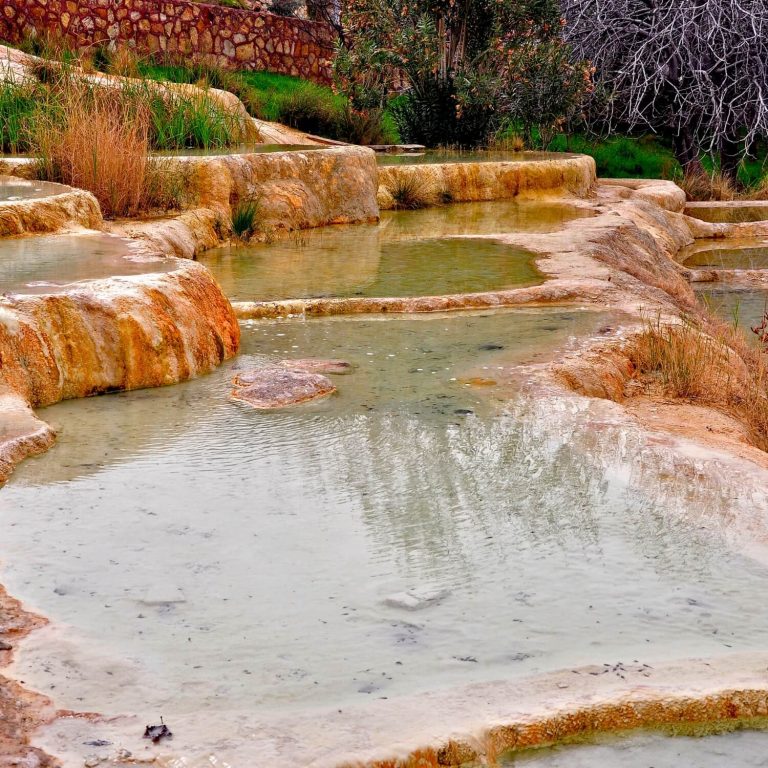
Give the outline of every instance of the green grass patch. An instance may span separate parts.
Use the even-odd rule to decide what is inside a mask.
[[[240,98],[252,116],[267,121],[278,122],[308,133],[355,143],[395,143],[398,139],[392,118],[386,113],[373,113],[361,115],[351,110],[345,97],[336,93],[330,88],[295,77],[273,73],[245,71],[232,72],[203,64],[160,64],[149,61],[140,61],[138,67],[140,75],[151,80],[193,84],[204,84],[232,92]]]
[[[608,178],[673,178],[682,172],[671,148],[654,136],[636,138],[619,136],[606,139],[595,139],[576,134],[570,136],[560,135],[555,138],[549,147],[550,151],[572,152],[589,155],[595,159],[598,176]]]

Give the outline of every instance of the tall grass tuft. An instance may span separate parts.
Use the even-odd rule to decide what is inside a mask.
[[[32,149],[38,157],[38,177],[89,190],[97,197],[105,217],[132,216],[151,209],[167,210],[184,206],[189,185],[182,168],[162,158],[154,158],[149,155],[151,144],[151,112],[146,100],[127,98],[124,90],[96,88],[71,79],[65,86],[58,88],[48,101],[41,104],[35,117]]]
[[[389,191],[394,201],[396,209],[415,210],[442,202],[442,197],[429,179],[424,178],[419,172],[405,172],[396,174]]]
[[[41,177],[90,190],[97,198],[106,217],[132,215],[142,208],[149,147],[148,112],[138,104],[121,99],[119,93],[71,83],[59,92],[56,108],[39,112],[36,123],[35,140]]]
[[[30,151],[34,119],[41,94],[38,87],[30,84],[22,85],[16,85],[8,81],[0,80],[0,153],[24,153]]]
[[[190,148],[208,149],[226,147],[243,141],[247,138],[246,129],[239,114],[225,108],[206,90],[186,94],[168,91],[163,91],[141,84],[126,90],[126,97],[146,105],[149,111],[150,123],[150,144],[154,150],[172,150]]]

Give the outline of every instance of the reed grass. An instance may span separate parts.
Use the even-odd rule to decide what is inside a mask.
[[[0,80],[0,152],[14,154],[27,152],[31,149],[32,128],[36,111],[40,96],[40,89],[33,85],[28,84],[20,86],[7,81]]]
[[[106,217],[132,216],[147,210],[176,208],[183,204],[187,185],[177,163],[171,168],[168,161],[150,156],[151,138],[151,111],[147,102],[127,97],[122,90],[97,88],[71,80],[66,86],[58,89],[52,102],[40,106],[35,119],[32,149],[38,157],[38,176],[43,179],[55,181],[88,190],[94,194]]]
[[[136,104],[124,102],[116,93],[71,85],[58,94],[59,101],[55,110],[42,111],[37,118],[35,140],[40,176],[91,191],[97,198],[106,216],[134,215],[142,206],[149,147],[148,114]]]
[[[261,198],[257,196],[252,196],[238,201],[232,210],[231,221],[231,228],[236,237],[242,240],[247,240],[259,230],[263,221]]]

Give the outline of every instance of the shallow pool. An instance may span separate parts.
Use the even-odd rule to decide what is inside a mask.
[[[522,754],[509,756],[499,763],[505,768],[619,768],[719,768],[765,768],[768,764],[768,733],[761,731],[739,731],[732,733],[697,738],[681,736],[673,738],[651,733],[639,733],[623,738],[617,737],[607,738],[593,744],[557,747],[550,749],[532,750]]]
[[[543,277],[534,266],[534,254],[493,241],[469,238],[404,240],[381,242],[376,232],[367,244],[362,233],[348,231],[312,238],[311,244],[297,245],[289,239],[269,246],[250,246],[215,249],[200,257],[200,261],[211,270],[228,297],[237,300],[266,300],[331,296],[390,297],[449,294],[528,286],[543,282]]]
[[[326,145],[300,145],[278,144],[240,144],[232,146],[205,148],[186,148],[152,153],[160,157],[187,156],[194,157],[251,154],[269,154],[281,152],[308,151],[330,148]]]
[[[690,204],[686,206],[685,213],[695,218],[712,223],[725,223],[734,224],[759,221],[768,219],[768,204],[764,201],[757,201],[753,203],[744,202],[713,204]]]
[[[743,329],[748,339],[757,343],[757,336],[751,332],[751,328],[759,324],[768,310],[768,290],[747,289],[743,290],[729,288],[720,286],[716,287],[706,287],[697,288],[696,293],[709,309],[726,321]]]
[[[0,176],[0,203],[42,198],[70,191],[69,187],[54,183],[26,180],[14,177]]]
[[[26,236],[0,239],[0,293],[51,293],[74,289],[81,281],[173,270],[176,264],[173,259],[139,257],[133,244],[124,239],[100,233],[93,234]]]
[[[692,268],[752,269],[768,269],[768,242],[748,240],[741,241],[725,240],[713,241],[698,241],[693,245],[681,250],[679,257],[684,266]]]
[[[611,404],[570,397],[524,395],[510,376],[513,365],[542,362],[574,336],[606,331],[616,318],[577,310],[549,309],[444,316],[272,321],[245,325],[242,356],[208,377],[177,386],[63,403],[40,412],[59,430],[59,443],[45,456],[25,462],[0,496],[2,583],[53,623],[27,640],[14,673],[38,690],[55,693],[57,706],[136,715],[142,724],[163,715],[178,728],[173,750],[245,759],[253,716],[323,707],[343,709],[372,699],[490,679],[519,677],[572,665],[707,655],[766,647],[768,628],[753,598],[768,589],[767,569],[724,548],[722,521],[757,496],[735,473],[700,472],[694,484],[670,452],[653,451],[633,432],[610,418]],[[277,414],[254,411],[229,399],[233,369],[306,356],[343,358],[355,365],[352,374],[336,377],[338,396]],[[182,726],[194,714],[219,734]]]
[[[395,165],[412,165],[452,163],[513,162],[539,162],[551,160],[561,160],[575,157],[571,154],[548,152],[525,151],[521,152],[503,151],[480,151],[432,150],[422,153],[384,154],[377,154],[377,163],[382,166]]]
[[[283,236],[274,243],[218,248],[201,255],[198,259],[212,271],[228,296],[237,300],[266,300],[331,296],[362,296],[375,297],[453,294],[529,286],[543,282],[543,277],[534,266],[535,255],[521,248],[509,246],[490,239],[470,238],[466,234],[483,235],[504,232],[546,232],[560,230],[568,221],[592,215],[592,211],[565,204],[500,202],[454,205],[436,209],[383,213],[380,224],[331,227]]]

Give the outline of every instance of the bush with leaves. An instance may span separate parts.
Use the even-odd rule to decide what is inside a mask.
[[[344,36],[335,65],[335,83],[357,109],[381,107],[394,92],[402,91],[390,108],[403,140],[431,145],[448,144],[470,146],[486,144],[504,125],[520,123],[529,136],[551,136],[558,127],[579,112],[583,97],[590,88],[589,69],[583,64],[573,64],[561,36],[562,23],[557,0],[355,0],[349,0],[344,17]]]

